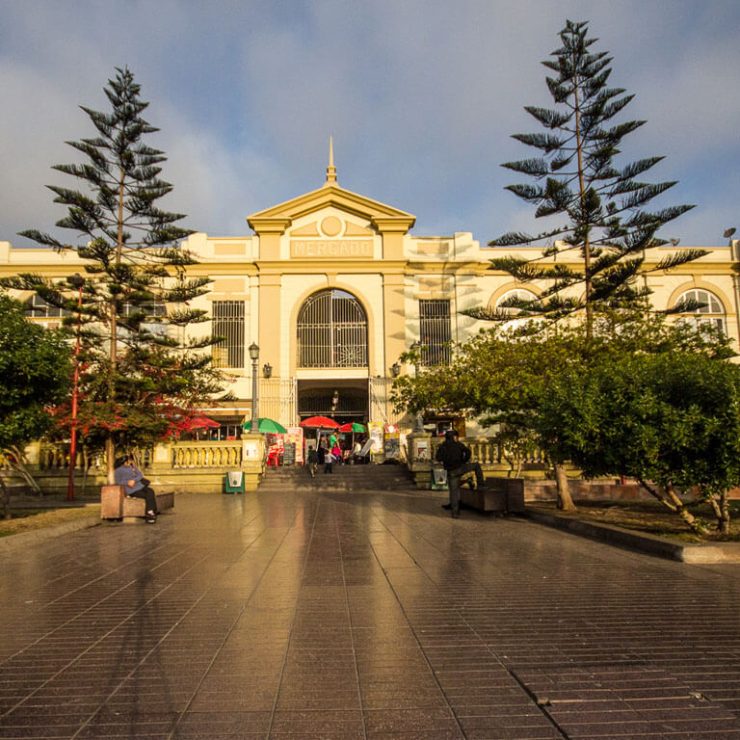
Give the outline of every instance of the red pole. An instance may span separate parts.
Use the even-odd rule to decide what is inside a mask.
[[[74,479],[76,466],[77,448],[77,425],[79,385],[79,363],[80,341],[80,310],[82,303],[82,291],[84,280],[77,274],[76,279],[70,278],[70,283],[78,287],[78,315],[76,339],[73,357],[74,370],[71,403],[71,420],[70,443],[68,477],[66,501],[75,501],[75,483]]]

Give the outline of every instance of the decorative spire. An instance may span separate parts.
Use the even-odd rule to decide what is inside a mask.
[[[333,137],[331,135],[329,138],[329,163],[326,169],[326,179],[325,184],[332,184],[337,182],[336,168],[334,164]]]

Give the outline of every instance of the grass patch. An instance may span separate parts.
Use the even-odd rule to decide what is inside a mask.
[[[558,512],[558,514],[577,519],[616,526],[631,530],[680,540],[684,542],[740,542],[740,501],[733,501],[731,505],[731,531],[729,535],[722,535],[716,531],[716,520],[710,507],[705,505],[691,508],[691,512],[706,525],[710,528],[710,532],[705,538],[700,538],[692,533],[677,514],[672,513],[656,502],[648,501],[578,501],[576,512]]]
[[[52,527],[70,522],[88,519],[92,520],[100,517],[100,504],[91,504],[83,507],[37,508],[27,508],[11,509],[12,519],[0,519],[0,537],[6,537],[14,534]]]

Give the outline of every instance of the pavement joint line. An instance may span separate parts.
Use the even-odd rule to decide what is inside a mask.
[[[0,661],[0,666],[15,658],[44,640],[63,629],[84,614],[96,608],[135,583],[135,579],[132,579],[82,611],[77,613],[72,617],[40,636],[33,642],[28,644],[19,650]],[[44,608],[68,597],[86,588],[95,583],[110,577],[111,573],[129,569],[131,564],[129,562],[99,577],[86,582],[77,588],[45,603]],[[155,570],[165,565],[181,555],[184,549],[179,551],[157,565]],[[150,557],[151,551],[141,556],[142,558]],[[54,678],[52,675],[45,683]],[[67,666],[59,670],[66,670]]]
[[[531,699],[534,705],[541,713],[544,718],[560,733],[563,738],[568,738],[569,736],[552,715],[546,710],[545,705],[522,680],[508,663],[486,643],[485,639],[469,621],[464,604],[452,608],[480,642],[483,648],[522,689]],[[424,567],[405,546],[406,545],[396,539],[400,545],[418,567],[426,574]],[[421,539],[425,541],[432,547],[439,549],[435,542],[427,536],[426,530],[421,530],[420,535]],[[478,583],[481,589],[486,589],[485,584]],[[451,707],[453,714],[457,718],[455,710]],[[441,585],[429,577],[437,586]],[[464,729],[460,725],[460,730],[464,733]],[[416,635],[416,631],[412,626],[412,630]],[[426,654],[420,644],[421,651]],[[407,615],[407,619],[411,625],[410,619]],[[446,694],[440,684],[440,689]],[[437,674],[432,669],[433,674]]]
[[[567,737],[740,737],[740,669],[733,659],[740,649],[740,568],[730,567],[687,568],[681,563],[624,551],[515,517],[491,518],[472,512],[458,521],[443,515],[433,494],[413,499],[378,490],[376,498],[302,494],[287,490],[283,495],[259,494],[244,499],[183,495],[182,516],[162,526],[163,553],[193,549],[179,568],[173,562],[154,578],[161,595],[140,610],[148,592],[134,588],[45,641],[3,671],[5,701],[16,705],[28,691],[36,694],[3,723],[6,731],[27,737],[84,735],[142,737],[213,736],[250,730],[263,739],[268,723],[274,738],[289,730],[298,738],[354,730],[353,737],[401,737],[414,731],[414,737],[559,737],[546,713],[552,713]],[[122,580],[124,573],[44,612],[44,606],[99,574],[113,572],[159,540],[144,527],[99,528],[7,558],[1,585],[7,595],[2,611],[9,627],[7,648],[15,651],[86,605]],[[255,607],[279,608],[279,625],[269,611],[247,618],[244,631],[234,626],[234,615],[251,595]],[[346,698],[314,693],[314,680],[322,680],[325,659]],[[265,659],[270,663],[262,696],[249,697],[261,684],[244,673],[247,684],[233,680]],[[39,690],[32,687],[63,662],[74,666]],[[89,652],[88,640],[128,620]],[[138,685],[155,688],[150,700],[128,693]],[[347,604],[358,633],[347,639]],[[194,655],[195,641],[212,626],[214,631]],[[142,628],[155,620],[158,629],[146,640]],[[350,682],[362,678],[360,705]],[[29,579],[28,572],[66,575]],[[140,579],[156,561],[138,566]],[[233,651],[222,642],[231,630]],[[220,616],[212,611],[224,599]]]
[[[425,649],[419,637],[418,631],[398,592],[391,581],[387,570],[383,565],[374,544],[368,539],[370,548],[397,603],[406,621],[428,669],[444,699],[447,707],[453,717],[463,737],[467,737],[459,716],[442,685],[428,653]],[[388,527],[384,522],[380,521],[388,533],[393,538],[430,582],[434,583],[424,568],[411,554],[408,549]]]
[[[274,698],[270,714],[269,726],[266,735],[269,738],[271,734],[278,705],[290,649],[297,617],[298,613],[298,604],[300,591],[299,587],[297,594],[290,626],[286,643]],[[321,500],[319,499],[317,504],[314,508],[311,530],[311,535],[308,540],[308,545],[303,560],[299,582],[304,577],[308,562],[311,546],[315,535],[316,525],[320,508]]]
[[[131,618],[141,611],[163,592],[168,590],[193,568],[205,559],[206,554],[187,571],[184,571],[180,576],[162,589],[154,596],[120,622],[98,638],[85,649],[52,675],[48,677],[38,686],[25,697],[0,716],[0,718],[12,713],[45,687],[58,676],[77,662],[86,654],[122,625],[131,620]],[[48,634],[43,636],[31,644],[35,644],[49,635],[58,631],[71,622],[128,588],[137,580],[133,579],[128,582],[91,606],[78,613],[72,618],[63,624],[58,626]],[[174,555],[162,563],[158,564],[157,568],[162,567],[178,555]],[[30,644],[17,653],[17,655],[28,649]]]
[[[248,607],[256,591],[264,579],[270,566],[275,559],[282,545],[290,532],[290,528],[286,527],[285,532],[279,543],[275,547],[273,553],[254,586],[225,635],[219,647],[214,654],[186,705],[175,721],[167,738],[177,738],[177,729],[183,717],[189,710],[200,688],[203,684],[237,623]],[[262,531],[245,547],[239,558],[232,562],[227,570],[233,567],[255,544],[265,532]],[[201,598],[189,608],[188,613],[212,590],[207,588]],[[172,632],[177,624],[168,633]]]
[[[125,682],[134,675],[137,669],[142,666],[153,652],[158,649],[167,638],[197,606],[207,595],[212,590],[209,588],[204,590],[200,597],[194,601],[191,605],[172,625],[157,642],[139,661],[129,672],[125,677],[120,680],[118,686],[109,693],[105,701],[87,719],[78,729],[72,738],[78,737],[80,733],[88,726],[107,704],[111,697],[115,696]],[[201,558],[192,564],[191,568],[184,572],[164,588],[159,591],[136,611],[103,636],[96,642],[99,642],[128,621],[137,613],[154,601],[176,584],[186,575],[196,568],[209,557],[210,552],[206,552]],[[92,646],[87,650],[79,655],[84,655]],[[188,705],[193,702],[191,698]],[[172,557],[177,557],[181,552]],[[169,562],[172,558],[164,562]]]
[[[337,540],[340,555],[340,559],[344,597],[345,610],[351,635],[353,635],[352,644],[352,655],[354,672],[356,681],[358,701],[362,715],[363,729],[363,735],[367,739],[367,723],[365,710],[362,695],[359,669],[357,659],[356,642],[354,638],[354,632],[353,623],[346,578],[346,572],[342,546],[342,539],[339,527],[338,519],[335,515],[334,520],[334,529]]]

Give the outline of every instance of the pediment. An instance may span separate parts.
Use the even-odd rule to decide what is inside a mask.
[[[370,223],[380,233],[386,232],[405,233],[413,226],[415,219],[413,215],[340,187],[334,183],[328,183],[320,188],[267,209],[254,213],[247,217],[248,224],[257,234],[266,233],[283,233],[297,220],[316,213],[318,218],[320,212],[330,207]],[[309,224],[300,228],[311,229]]]

